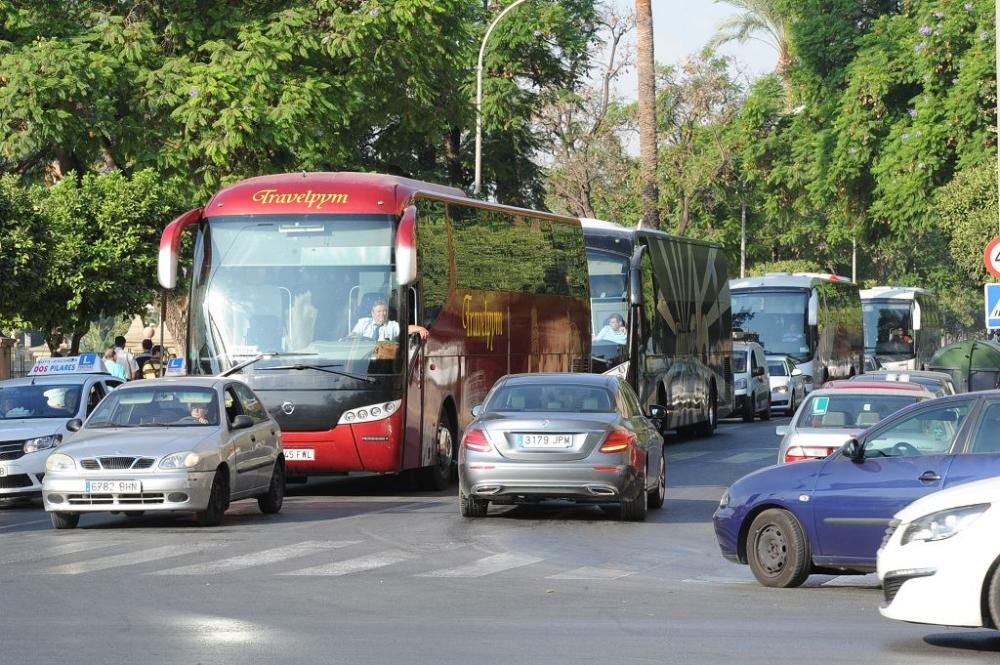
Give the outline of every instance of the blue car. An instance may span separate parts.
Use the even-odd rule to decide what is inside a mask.
[[[760,584],[773,587],[794,587],[803,583],[810,574],[863,574],[875,571],[877,551],[894,514],[906,505],[931,492],[970,481],[1000,475],[1000,390],[943,397],[909,406],[878,423],[825,459],[798,462],[761,469],[736,481],[723,496],[713,521],[723,556],[732,561],[749,565]]]

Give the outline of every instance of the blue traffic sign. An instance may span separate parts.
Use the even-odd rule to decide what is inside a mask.
[[[985,298],[985,320],[987,329],[1000,329],[1000,283],[994,283],[990,284],[986,284],[984,288]]]

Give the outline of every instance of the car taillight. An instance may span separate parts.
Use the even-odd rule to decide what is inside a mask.
[[[635,441],[636,437],[634,433],[624,429],[613,429],[599,450],[603,453],[614,453],[623,451],[629,448]]]
[[[786,451],[784,459],[786,463],[806,460],[811,459],[823,459],[831,454],[837,449],[832,447],[800,446],[791,446]]]
[[[491,447],[482,430],[474,429],[466,432],[462,441],[462,445],[468,450],[476,452],[489,452]]]

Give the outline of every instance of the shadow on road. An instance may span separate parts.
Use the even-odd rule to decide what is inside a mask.
[[[923,638],[926,643],[933,646],[946,648],[989,653],[1000,653],[1000,633],[991,630],[985,631],[981,630],[975,631],[967,631],[929,634]]]

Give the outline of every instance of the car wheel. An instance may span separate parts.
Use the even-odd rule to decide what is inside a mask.
[[[787,511],[779,509],[768,509],[757,516],[751,524],[747,538],[746,547],[747,557],[751,570],[758,582],[767,587],[790,588],[800,586],[807,578],[810,572],[811,560],[809,545],[798,521]]]
[[[989,618],[992,622],[994,628],[1000,627],[1000,566],[997,566],[988,582],[987,595],[987,609],[989,613]]]
[[[229,502],[229,478],[224,469],[220,469],[215,473],[208,503],[205,509],[195,515],[200,526],[209,527],[219,526],[223,521],[223,517]]]
[[[463,517],[474,518],[486,517],[488,511],[489,501],[480,499],[466,494],[459,492],[460,502],[460,512]]]
[[[708,412],[708,419],[699,424],[698,429],[698,433],[703,437],[710,437],[715,433],[718,423],[718,401],[714,386],[709,389],[710,402]]]
[[[796,408],[796,404],[795,393],[793,389],[790,394],[789,401],[789,405],[787,414],[790,416],[794,415]]]
[[[754,421],[754,411],[755,407],[753,397],[751,394],[745,395],[742,417],[743,422],[749,423]]]
[[[285,487],[285,472],[283,460],[279,458],[275,463],[267,493],[258,497],[258,503],[260,511],[265,514],[276,514],[282,509]]]
[[[73,529],[77,527],[80,517],[80,513],[54,512],[50,513],[51,524],[56,529]]]
[[[768,396],[766,400],[766,404],[763,410],[760,415],[760,419],[764,421],[769,421],[771,416],[770,411],[770,397]]]
[[[443,411],[439,419],[436,437],[438,452],[438,460],[436,464],[421,470],[421,484],[423,488],[432,491],[442,491],[448,489],[452,481],[453,465],[455,458],[455,435],[453,423],[447,411]]]
[[[663,506],[665,498],[665,456],[661,448],[661,455],[658,475],[657,486],[653,490],[648,493],[647,506],[651,509],[659,509]]]
[[[636,497],[622,500],[620,506],[620,518],[625,521],[643,521],[646,519],[648,507],[648,494],[645,490],[645,474],[639,481],[639,490]]]

